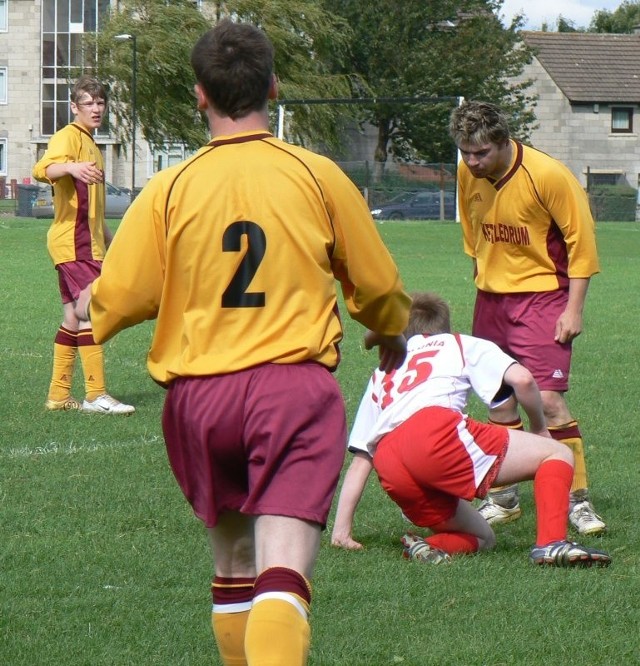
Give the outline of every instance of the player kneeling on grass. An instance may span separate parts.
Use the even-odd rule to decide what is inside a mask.
[[[531,548],[530,559],[534,564],[558,566],[608,566],[612,560],[606,553],[568,541],[566,521],[573,470],[573,454],[568,447],[552,439],[546,427],[540,393],[531,373],[491,342],[470,336],[450,333],[450,318],[448,304],[433,293],[414,294],[407,332],[408,354],[402,367],[386,374],[376,369],[363,396],[349,440],[349,450],[356,454],[344,478],[331,543],[347,549],[362,549],[362,545],[351,537],[353,517],[371,469],[375,468],[383,488],[413,524],[429,529],[434,533],[425,539],[411,534],[402,537],[405,558],[438,563],[457,553],[471,553],[495,547],[495,536],[491,527],[470,502],[475,498],[483,498],[491,486],[533,479],[537,514],[536,545]],[[514,394],[528,415],[531,433],[476,421],[464,414],[470,389],[491,408]]]

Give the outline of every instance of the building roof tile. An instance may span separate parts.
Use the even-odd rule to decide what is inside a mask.
[[[640,34],[583,33],[571,32],[567,33],[523,31],[521,34],[526,45],[531,48],[541,65],[571,102],[640,103]]]

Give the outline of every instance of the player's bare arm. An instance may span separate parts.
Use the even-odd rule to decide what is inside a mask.
[[[48,179],[54,182],[67,175],[68,175],[87,184],[95,184],[103,182],[104,176],[102,170],[97,167],[95,162],[67,162],[65,163],[57,163],[47,166],[45,172]]]
[[[354,456],[345,476],[339,498],[334,525],[331,537],[331,545],[349,550],[362,550],[364,545],[353,539],[352,534],[353,520],[356,508],[361,498],[368,478],[373,468],[373,464],[370,456],[363,452],[357,452]]]
[[[555,340],[562,344],[570,342],[582,332],[583,312],[584,305],[589,284],[589,278],[571,278],[569,286],[569,296],[567,306],[565,310],[559,318],[556,324]]]
[[[406,340],[404,335],[396,335],[392,336],[380,334],[373,331],[367,331],[364,336],[365,348],[369,350],[376,346],[379,346],[379,369],[384,372],[389,372],[400,367],[404,360],[406,355]]]

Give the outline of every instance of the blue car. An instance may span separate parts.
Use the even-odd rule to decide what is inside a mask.
[[[375,220],[401,220],[405,219],[418,220],[422,219],[441,220],[441,191],[421,191],[401,194],[387,203],[375,207],[370,211]],[[453,192],[444,191],[444,219],[455,220],[455,196]]]

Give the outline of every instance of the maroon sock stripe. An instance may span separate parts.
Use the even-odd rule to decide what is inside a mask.
[[[83,329],[78,332],[78,346],[89,346],[96,345],[93,335],[92,329]]]
[[[77,347],[77,334],[74,332],[69,330],[62,326],[61,326],[57,332],[54,340],[56,344],[72,347]]]
[[[572,422],[558,426],[552,426],[548,428],[552,438],[559,441],[571,438],[581,438],[581,434],[578,425],[577,421],[572,421]]]
[[[254,592],[255,597],[262,593],[275,591],[292,593],[297,595],[309,604],[311,601],[311,592],[307,581],[302,575],[294,570],[283,567],[274,567],[266,570],[258,576],[255,583]]]
[[[216,576],[211,587],[213,602],[217,605],[226,605],[247,602],[251,601],[254,595],[254,578],[229,578]]]

